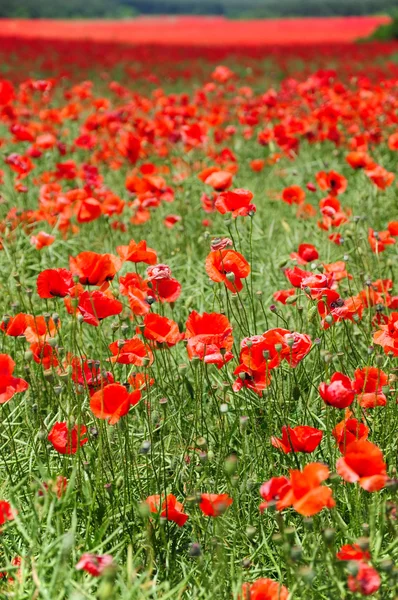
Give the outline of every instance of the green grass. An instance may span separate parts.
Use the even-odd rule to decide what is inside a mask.
[[[271,150],[244,138],[231,92],[220,95],[229,112],[227,124],[237,125],[236,136],[218,146],[232,149],[240,166],[232,187],[252,190],[257,214],[236,220],[202,212],[200,197],[207,188],[196,176],[203,166],[215,164],[206,147],[186,152],[181,141],[170,145],[170,154],[162,159],[149,144],[146,160],[171,169],[164,177],[175,192],[174,204],[162,203],[143,226],[131,225],[129,207],[119,216],[80,225],[78,233],[65,237],[45,222],[11,226],[9,209],[37,209],[40,175],[64,160],[55,149],[46,151],[26,180],[27,194],[14,191],[14,175],[5,164],[0,208],[4,226],[0,256],[1,309],[3,313],[58,314],[62,325],[54,343],[62,360],[70,353],[98,360],[102,369],[111,370],[116,381],[124,382],[132,371],[142,372],[155,380],[138,404],[113,427],[90,412],[88,388],[74,385],[69,370],[45,369],[32,361],[27,340],[1,335],[2,352],[10,355],[17,365],[14,375],[28,380],[29,390],[0,406],[0,499],[7,499],[19,514],[1,528],[0,571],[8,571],[14,582],[0,581],[0,598],[60,600],[106,599],[237,599],[243,582],[266,576],[285,584],[295,600],[319,600],[360,598],[346,589],[347,567],[334,556],[341,546],[363,537],[369,539],[373,564],[381,572],[382,586],[375,599],[394,600],[398,592],[396,568],[385,562],[398,560],[396,493],[392,487],[370,494],[335,475],[336,460],[341,456],[330,433],[344,412],[325,405],[318,393],[318,385],[339,370],[352,377],[356,368],[377,364],[392,378],[386,406],[366,411],[365,420],[370,429],[369,439],[381,448],[391,477],[397,474],[397,425],[396,360],[372,344],[374,308],[365,310],[362,321],[339,323],[323,331],[314,301],[298,290],[297,303],[271,309],[274,291],[290,287],[282,270],[302,241],[316,245],[322,263],[344,260],[352,279],[340,282],[339,291],[343,297],[361,292],[366,281],[396,277],[397,246],[389,246],[382,255],[372,254],[367,239],[368,227],[382,231],[397,213],[396,185],[379,192],[362,172],[355,172],[345,163],[346,146],[335,147],[331,142],[303,143],[294,162],[286,158],[256,174],[249,168],[250,159],[270,156]],[[235,359],[220,370],[197,360],[189,361],[184,343],[156,350],[153,366],[138,368],[108,362],[110,341],[132,338],[140,321],[125,308],[121,316],[105,319],[97,329],[67,314],[61,299],[41,300],[36,293],[36,278],[43,269],[69,267],[69,257],[84,251],[116,253],[116,246],[145,239],[182,285],[182,294],[174,305],[154,303],[152,310],[175,320],[183,331],[190,311],[225,312],[233,326]],[[279,326],[306,334],[315,342],[309,355],[293,370],[285,362],[272,372],[272,382],[261,398],[248,390],[236,393],[231,390],[242,338]],[[306,519],[293,510],[259,512],[259,487],[265,480],[314,461],[329,464],[336,507]],[[294,208],[269,197],[295,183],[305,188],[318,171],[334,169],[348,178],[348,188],[340,200],[356,216],[343,229],[345,245],[332,244],[313,219],[297,220]],[[214,237],[230,237],[252,266],[240,295],[228,293],[222,284],[210,283],[203,265]],[[322,443],[312,455],[280,453],[269,441],[285,425],[311,425],[325,431]],[[46,438],[55,421],[86,424],[90,441],[71,456],[57,454]],[[148,495],[173,492],[190,516],[184,528],[149,515],[142,503]],[[74,568],[83,552],[113,554],[117,569],[98,579]],[[234,499],[231,507],[217,519],[206,518],[198,509],[198,495],[204,492],[227,493]],[[123,182],[132,168],[125,160],[118,171],[103,163],[98,166],[106,186],[123,199],[129,199]],[[79,118],[55,129],[69,148],[92,109],[88,102]],[[397,156],[383,142],[371,149],[372,158],[393,172]],[[69,479],[67,491],[60,500],[51,491],[39,496],[43,483],[62,475]],[[32,233],[42,230],[56,234],[56,243],[38,252],[29,242]],[[183,182],[172,181],[178,169],[171,159],[184,157],[191,173]],[[25,151],[28,143],[13,144],[5,124],[0,137],[7,139],[2,154]],[[170,213],[181,215],[182,221],[169,231],[162,219]],[[77,151],[72,155],[78,166],[90,160],[90,151]],[[97,84],[95,96],[109,95],[115,107],[123,103]],[[110,287],[118,295],[118,276],[135,268],[127,262]],[[319,191],[306,197],[315,207],[324,194]],[[82,186],[82,181],[60,182],[64,190]],[[23,557],[18,576],[11,562],[15,556]],[[126,225],[126,233],[110,227],[116,219]],[[66,104],[61,94],[56,94],[53,106]],[[199,120],[208,113],[207,106],[198,107]],[[359,419],[362,413],[356,401],[351,408]],[[208,231],[201,223],[205,217],[213,222]],[[144,275],[146,265],[138,264],[138,272]],[[159,110],[151,107],[148,120]]]

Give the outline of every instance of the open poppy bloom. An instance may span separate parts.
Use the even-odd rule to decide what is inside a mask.
[[[81,447],[88,442],[88,438],[81,437],[87,432],[87,427],[83,425],[74,425],[70,430],[66,422],[56,422],[52,428],[48,436],[48,439],[51,443],[56,451],[62,454],[66,454],[70,455],[76,453],[79,446]]]
[[[369,492],[377,491],[383,488],[388,480],[386,471],[386,467],[381,450],[374,444],[366,440],[361,439],[353,442],[346,448],[343,457],[337,460],[336,468],[339,475],[346,481],[352,483],[358,482],[361,487]]]
[[[58,332],[57,328],[61,326],[59,320],[56,325],[53,319],[42,316],[36,316],[26,315],[27,325],[24,334],[28,342],[44,342],[51,338],[56,336]]]
[[[49,369],[53,366],[55,367],[59,365],[57,353],[55,349],[49,343],[45,342],[35,342],[30,345],[30,350],[33,356],[33,360],[38,364],[42,364],[44,369]]]
[[[231,249],[226,249],[219,251],[214,251],[210,252],[206,259],[205,266],[205,270],[211,280],[217,282],[223,282],[231,292],[239,292],[244,288],[241,279],[247,278],[250,273],[250,265],[240,253]]]
[[[119,258],[110,254],[98,254],[94,252],[87,251],[79,254],[75,257],[69,257],[70,269],[73,275],[78,275],[80,283],[84,285],[89,285],[100,286],[104,283],[113,279],[121,266],[121,262]]]
[[[305,192],[300,186],[296,185],[292,185],[292,186],[285,188],[282,193],[282,200],[286,203],[290,205],[295,204],[299,205],[304,203],[305,199]]]
[[[182,503],[178,502],[176,497],[172,494],[168,494],[163,501],[163,503],[160,495],[149,496],[145,501],[150,510],[151,513],[160,514],[161,518],[165,518],[169,521],[175,522],[180,528],[185,524],[189,517],[186,513],[183,512],[183,507]]]
[[[345,177],[334,171],[327,172],[321,171],[316,174],[316,180],[318,185],[321,190],[326,191],[332,196],[336,196],[342,193],[346,190],[347,186],[347,180]]]
[[[75,568],[78,570],[83,570],[87,572],[93,576],[98,577],[102,575],[107,569],[114,567],[114,563],[112,555],[97,555],[88,553],[84,553],[81,557]]]
[[[385,324],[380,325],[380,329],[374,333],[373,338],[374,343],[383,347],[385,353],[388,354],[391,352],[394,356],[398,356],[398,312],[392,312],[389,318]]]
[[[290,479],[291,489],[277,502],[277,509],[280,510],[291,506],[300,514],[306,517],[312,516],[318,513],[324,508],[333,508],[335,503],[332,497],[332,490],[328,487],[320,484],[329,477],[329,471],[328,467],[320,463],[311,463],[304,467],[303,471],[295,470],[290,470]]]
[[[172,320],[155,313],[150,313],[144,316],[144,329],[143,334],[146,339],[160,343],[158,344],[165,343],[170,347],[176,344],[184,338],[184,334],[179,332],[178,324]]]
[[[300,244],[297,252],[290,253],[290,258],[298,263],[303,265],[316,260],[319,258],[319,254],[316,248],[311,244]]]
[[[42,231],[35,235],[31,236],[30,241],[31,244],[38,250],[40,250],[44,248],[53,244],[56,238],[54,236],[43,231]]]
[[[369,227],[368,239],[371,249],[375,254],[380,253],[385,251],[387,245],[393,245],[397,242],[390,234],[389,230],[383,231],[379,231],[377,232],[370,228]]]
[[[239,392],[243,387],[251,390],[258,395],[262,396],[263,391],[268,387],[271,381],[271,376],[268,370],[253,370],[243,364],[239,364],[234,371],[234,375],[238,376],[232,386],[234,392]]]
[[[388,384],[388,377],[386,373],[376,367],[365,367],[362,369],[356,369],[354,376],[355,376],[353,387],[358,395],[358,399],[359,403],[362,408],[372,408],[376,406],[386,406],[387,400],[382,388]]]
[[[118,340],[110,344],[109,348],[113,355],[110,359],[111,362],[116,362],[122,364],[129,364],[139,366],[149,365],[153,363],[153,354],[148,346],[138,337],[136,336],[128,340]]]
[[[133,240],[131,240],[128,246],[119,246],[116,248],[117,252],[121,259],[125,262],[139,263],[142,262],[147,264],[152,265],[156,264],[157,260],[157,256],[156,251],[151,248],[147,247],[146,241],[143,240],[137,243]]]
[[[282,428],[282,437],[281,439],[274,437],[271,438],[271,442],[273,446],[281,450],[286,454],[292,452],[301,452],[310,453],[314,451],[320,443],[323,436],[323,432],[313,427],[307,426],[297,426],[293,428],[284,426]]]
[[[359,440],[366,440],[369,433],[369,428],[363,423],[352,417],[351,411],[347,410],[344,420],[343,420],[336,425],[332,431],[332,434],[338,445],[340,451],[343,455],[350,443]]]
[[[201,315],[194,310],[190,314],[186,323],[186,331],[185,336],[188,341],[187,350],[189,358],[197,357],[207,363],[216,364],[219,368],[232,358],[231,348],[233,344],[232,327],[227,317],[218,313],[204,313]]]
[[[201,500],[199,504],[199,507],[203,514],[207,516],[216,517],[221,516],[226,510],[233,502],[233,499],[228,496],[228,494],[209,494],[205,493],[201,495]]]
[[[37,289],[38,295],[42,298],[64,297],[69,294],[74,285],[72,273],[66,269],[61,268],[59,269],[48,269],[41,272],[37,279]]]
[[[339,372],[335,372],[331,378],[330,385],[322,382],[319,387],[319,393],[326,404],[341,409],[346,408],[352,404],[356,394],[355,390],[349,377]]]
[[[261,578],[252,583],[244,583],[242,587],[242,594],[239,598],[239,600],[288,600],[289,592],[286,587],[277,582],[267,578]]]
[[[28,327],[29,320],[28,318],[32,316],[24,313],[19,313],[14,316],[9,316],[3,317],[3,321],[1,323],[0,328],[6,335],[14,337],[18,337],[24,335],[27,325]]]
[[[8,521],[14,520],[15,516],[15,512],[7,501],[3,500],[0,500],[0,526],[4,525],[4,524]]]
[[[296,295],[296,290],[293,288],[289,289],[283,290],[279,290],[273,293],[273,297],[274,301],[279,302],[284,305],[286,305],[288,298],[289,298]]]
[[[259,506],[259,510],[262,512],[270,506],[278,501],[285,496],[290,489],[291,485],[290,480],[286,477],[282,476],[280,477],[274,477],[267,481],[262,484],[260,488],[260,494],[264,501]]]
[[[12,374],[16,365],[12,358],[6,354],[0,354],[0,404],[3,404],[11,399],[16,393],[20,393],[25,391],[29,388],[29,384],[24,380],[13,376]]]
[[[141,393],[139,389],[129,393],[124,385],[117,383],[112,383],[97,391],[90,400],[90,409],[97,418],[102,419],[106,419],[111,426],[119,421],[121,417],[127,414],[131,406],[135,406],[141,400]]]
[[[381,579],[379,573],[370,565],[363,561],[358,561],[358,573],[355,575],[349,575],[347,582],[349,590],[354,593],[356,592],[369,597],[379,590],[381,583]]]
[[[234,189],[236,190],[226,191],[218,195],[215,201],[215,207],[220,214],[225,214],[231,211],[233,219],[239,216],[246,216],[256,211],[256,206],[251,203],[253,196],[251,191],[243,189]]]
[[[69,313],[71,314],[75,314],[77,310],[82,316],[85,323],[93,326],[98,327],[101,321],[108,317],[117,315],[121,313],[123,309],[122,303],[118,300],[114,298],[109,289],[104,292],[98,290],[91,291],[85,291],[79,294],[77,308],[73,308],[70,298],[65,298],[64,302]]]
[[[351,560],[360,561],[365,561],[370,560],[371,556],[369,550],[364,550],[357,544],[349,545],[351,544],[347,544],[342,546],[338,553],[336,554],[336,558],[343,561],[353,561]]]

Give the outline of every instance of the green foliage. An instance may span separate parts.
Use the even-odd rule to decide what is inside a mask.
[[[398,40],[398,11],[393,12],[393,18],[391,22],[387,24],[379,26],[376,31],[372,34],[370,39],[382,41],[394,40]]]

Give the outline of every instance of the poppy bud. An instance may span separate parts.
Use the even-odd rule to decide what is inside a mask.
[[[84,321],[84,316],[82,314],[78,314],[77,317],[77,319],[79,323],[83,323]]]
[[[58,341],[57,338],[50,338],[48,342],[49,344],[52,348],[56,348],[57,346]]]
[[[369,550],[369,538],[365,537],[359,537],[357,541],[358,546],[364,551]]]
[[[329,325],[331,325],[333,323],[333,319],[332,315],[327,315],[325,318],[325,322]]]
[[[303,524],[306,529],[310,531],[313,529],[313,519],[310,517],[303,519]]]
[[[60,395],[62,392],[62,386],[58,385],[54,387],[54,391],[56,395]]]
[[[288,339],[286,339],[287,345],[291,348],[292,348],[295,342],[294,336],[290,335],[285,337]],[[276,347],[278,345],[275,345],[275,349]],[[278,350],[277,350],[278,352],[280,351]]]
[[[124,482],[124,480],[122,476],[119,476],[116,481],[115,485],[117,489],[121,488]]]
[[[235,274],[231,271],[226,273],[226,278],[229,280],[227,281],[234,282],[235,280]]]
[[[331,544],[334,540],[335,536],[335,530],[331,528],[327,528],[323,531],[323,535],[325,540],[327,544]]]
[[[274,313],[278,312],[277,311],[277,309],[276,305],[272,304],[271,306],[270,304],[269,310]]]
[[[275,348],[276,352],[280,353],[281,352],[283,348],[282,344],[278,343],[276,345],[275,343]]]
[[[24,354],[24,358],[25,360],[30,362],[33,358],[33,353],[29,350],[27,350]]]
[[[199,437],[196,441],[197,446],[200,448],[207,449],[207,442],[205,438],[201,437]]]
[[[291,559],[295,562],[301,560],[303,551],[301,547],[297,545],[296,545],[291,548],[290,553]]]
[[[221,414],[226,414],[228,411],[228,404],[224,403],[220,405],[220,410]]]
[[[228,475],[232,475],[236,472],[237,464],[237,458],[235,455],[231,455],[225,460],[224,467],[225,471]]]
[[[312,322],[314,320],[315,316],[317,313],[317,307],[315,306],[310,306],[307,312],[307,318],[308,322]]]
[[[309,567],[302,567],[299,571],[299,573],[305,583],[311,584],[314,579],[316,575],[314,571]]]
[[[242,568],[246,569],[250,568],[252,564],[250,559],[248,558],[244,558],[242,561],[241,566],[242,564]]]
[[[202,555],[200,544],[196,542],[194,542],[190,545],[188,553],[190,557],[196,558]]]
[[[242,415],[239,420],[240,420],[240,426],[241,430],[244,430],[247,426],[249,422],[249,417],[244,415]]]
[[[32,296],[33,290],[30,288],[26,288],[25,292],[28,297],[30,298]]]
[[[384,560],[380,562],[379,566],[380,570],[385,572],[390,573],[394,567],[394,564],[392,560],[390,559],[384,559]]]

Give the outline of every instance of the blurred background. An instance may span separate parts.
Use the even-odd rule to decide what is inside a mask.
[[[339,16],[374,15],[394,11],[398,6],[398,0],[65,0],[9,0],[0,0],[0,17],[25,18],[128,18],[144,15],[217,15],[235,19],[247,19],[270,18],[296,16]]]

